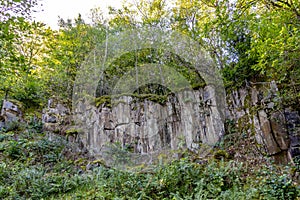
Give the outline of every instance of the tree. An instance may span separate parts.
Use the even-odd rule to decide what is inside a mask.
[[[75,20],[69,20],[60,19],[59,23],[60,25],[60,29],[58,32],[54,32],[52,41],[47,44],[49,49],[51,49],[51,52],[49,52],[49,57],[44,59],[44,63],[48,69],[48,75],[47,84],[49,87],[49,93],[58,97],[67,98],[72,99],[72,94],[73,84],[76,77],[76,73],[79,68],[89,54],[95,47],[99,42],[100,44],[105,37],[105,29],[104,25],[100,24],[95,24],[95,26],[90,25],[85,23],[80,14]]]
[[[18,98],[22,92],[25,92],[23,88],[27,88],[22,84],[27,82],[31,76],[34,70],[34,60],[42,47],[42,43],[39,37],[43,35],[37,36],[45,30],[42,24],[34,22],[33,23],[29,22],[31,12],[33,11],[34,7],[38,5],[38,0],[28,0],[24,1],[14,0],[2,0],[0,10],[0,44],[1,48],[0,61],[0,77],[1,83],[0,91],[7,97],[9,93],[13,96]],[[31,96],[27,94],[23,94],[20,96]]]
[[[255,59],[250,57],[247,52],[250,47],[251,40],[250,33],[249,22],[253,16],[251,12],[251,4],[247,4],[243,1],[231,1],[227,0],[207,1],[194,1],[178,0],[176,3],[176,7],[173,8],[174,12],[173,19],[174,29],[188,35],[198,42],[209,51],[223,73],[225,84],[233,86],[239,86],[249,79],[253,73],[251,66],[255,63]]]
[[[298,42],[300,38],[299,29],[300,24],[299,13],[300,6],[298,1],[266,1],[266,3],[260,11],[257,18],[252,21],[252,29],[253,29],[251,49],[250,53],[259,55],[259,62],[253,67],[259,71],[270,79],[275,79],[279,82],[283,82],[297,79],[299,64],[299,60],[300,46]]]

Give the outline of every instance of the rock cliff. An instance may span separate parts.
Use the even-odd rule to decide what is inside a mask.
[[[207,87],[201,90],[193,91],[188,90],[180,92],[174,95],[169,95],[165,103],[157,103],[147,99],[142,100],[137,97],[127,96],[116,97],[111,108],[106,107],[104,103],[98,107],[91,105],[86,105],[84,101],[79,102],[74,114],[85,133],[79,136],[86,147],[91,150],[94,154],[100,154],[101,148],[110,143],[117,143],[121,144],[122,148],[130,147],[134,153],[142,153],[154,152],[166,148],[174,150],[183,147],[193,150],[198,148],[201,143],[212,145],[216,144],[221,139],[224,132],[224,126],[221,114],[217,108],[213,104],[215,97],[214,91]]]
[[[177,149],[186,148],[197,151],[203,143],[213,146],[222,140],[225,133],[224,127],[225,123],[221,112],[216,105],[215,91],[208,86],[197,90],[185,90],[168,96],[164,102],[154,102],[147,98],[143,99],[133,96],[126,95],[113,98],[109,104],[102,102],[98,107],[83,100],[79,101],[73,114],[75,126],[71,126],[68,117],[69,109],[60,104],[49,106],[45,111],[43,119],[45,128],[53,131],[53,128],[68,133],[72,140],[80,142],[94,155],[101,155],[102,151],[110,144],[118,144],[122,149],[126,149],[133,153],[143,154],[155,152],[164,149]],[[274,157],[276,163],[287,163],[299,158],[300,152],[300,119],[299,112],[291,107],[283,107],[276,84],[272,82],[258,85],[254,84],[250,87],[242,88],[228,92],[226,96],[226,122],[231,121],[238,134],[246,134],[254,137],[262,154]],[[67,126],[62,124],[68,122]]]

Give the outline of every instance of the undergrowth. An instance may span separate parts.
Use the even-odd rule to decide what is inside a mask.
[[[76,149],[76,145],[68,142],[63,137],[42,133],[40,124],[34,122],[23,125],[14,125],[14,128],[2,130],[0,134],[0,199],[172,199],[176,200],[187,199],[285,199],[297,199],[299,187],[292,180],[290,176],[290,167],[282,167],[262,162],[259,167],[250,165],[246,162],[239,162],[233,159],[217,156],[212,156],[202,160],[195,155],[191,153],[180,159],[174,160],[167,164],[158,165],[146,170],[134,171],[124,171],[105,166],[102,162],[97,162]]]

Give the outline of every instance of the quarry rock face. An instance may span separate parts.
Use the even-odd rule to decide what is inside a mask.
[[[110,143],[117,143],[124,147],[132,149],[132,152],[143,154],[151,152],[155,152],[162,149],[169,149],[188,148],[192,150],[199,148],[200,144],[203,143],[214,146],[222,137],[224,133],[224,126],[221,115],[217,109],[210,105],[214,98],[213,93],[209,88],[206,88],[198,91],[183,91],[175,95],[168,96],[167,101],[163,104],[157,103],[146,99],[141,100],[136,97],[126,96],[122,96],[114,99],[115,105],[110,108],[103,106],[97,107],[85,104],[85,102],[79,102],[75,114],[81,123],[80,127],[86,131],[82,134],[80,134],[83,144],[95,154],[101,154],[101,149]]]
[[[116,144],[121,148],[137,154],[144,155],[167,149],[175,150],[186,148],[196,152],[203,144],[213,146],[223,139],[225,132],[224,128],[225,122],[222,116],[222,112],[218,109],[214,90],[210,86],[196,90],[185,90],[169,96],[163,103],[131,96],[120,96],[112,99],[111,106],[106,103],[96,106],[83,100],[78,101],[72,115],[76,127],[70,127],[70,110],[62,104],[49,103],[48,108],[44,110],[43,119],[45,130],[56,131],[73,134],[74,141],[80,141],[87,150],[94,155],[103,156],[103,151],[110,149],[109,144]],[[262,154],[273,157],[275,162],[285,164],[300,158],[300,116],[298,111],[291,108],[282,108],[280,99],[277,94],[278,90],[275,83],[271,83],[261,86],[256,85],[227,92],[225,115],[226,121],[232,121],[239,133],[246,133],[255,138]]]

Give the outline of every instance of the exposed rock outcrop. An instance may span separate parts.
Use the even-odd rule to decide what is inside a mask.
[[[291,109],[286,109],[285,112],[285,118],[287,122],[286,124],[287,126],[287,130],[290,140],[290,145],[289,150],[291,154],[292,157],[295,158],[300,162],[300,119],[299,112],[290,110]]]
[[[181,91],[175,95],[169,95],[164,103],[156,103],[150,100],[131,96],[121,96],[114,98],[110,104],[102,103],[98,107],[83,100],[77,102],[73,115],[76,126],[70,129],[69,109],[65,106],[49,102],[48,108],[44,110],[43,120],[45,129],[59,132],[70,133],[75,141],[80,141],[93,155],[100,155],[108,144],[117,143],[122,148],[141,154],[156,152],[157,150],[187,148],[191,150],[197,150],[203,143],[214,146],[224,135],[224,121],[222,117],[222,111],[218,110],[214,89],[208,86],[202,89]],[[287,163],[300,157],[300,119],[299,112],[290,108],[282,108],[281,99],[277,96],[278,91],[275,82],[264,84],[255,84],[250,87],[238,89],[227,94],[226,118],[234,122],[239,133],[246,133],[255,138],[262,154],[274,157],[276,163]]]
[[[192,150],[198,148],[201,143],[212,145],[216,144],[222,137],[224,133],[224,126],[221,114],[216,107],[214,93],[211,88],[207,87],[205,89],[196,91],[185,90],[174,95],[169,95],[164,105],[146,99],[142,101],[136,97],[126,96],[122,96],[114,99],[114,105],[111,109],[102,105],[98,108],[92,105],[87,105],[82,100],[78,105],[75,111],[76,117],[80,123],[81,129],[85,130],[85,133],[80,135],[80,137],[86,147],[91,150],[94,154],[100,154],[103,147],[110,143],[119,143],[124,148],[131,147],[133,152],[142,154],[168,148],[175,149],[182,147],[188,148]]]
[[[8,124],[15,121],[19,121],[22,120],[23,112],[22,114],[21,107],[21,103],[15,101],[3,100],[2,105],[0,117],[0,129],[7,127]]]
[[[240,132],[247,132],[250,134],[254,134],[258,143],[262,145],[262,150],[268,155],[274,157],[277,163],[288,163],[294,158],[300,155],[299,152],[300,130],[299,123],[299,113],[290,109],[286,109],[282,108],[280,99],[277,94],[278,90],[275,83],[271,82],[272,83],[264,83],[259,86],[255,85],[251,87],[241,89],[234,91],[230,94],[227,94],[227,117],[235,121]]]
[[[69,108],[65,105],[54,99],[49,99],[47,108],[43,109],[42,121],[44,130],[53,132],[58,133],[64,133],[67,127],[70,123],[71,114]]]

